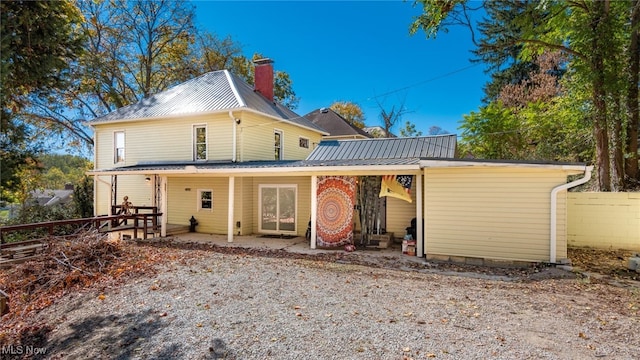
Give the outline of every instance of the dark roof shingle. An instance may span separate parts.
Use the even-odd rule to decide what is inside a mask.
[[[332,136],[360,136],[366,138],[371,138],[372,136],[368,133],[357,127],[351,124],[336,112],[329,108],[320,108],[322,109],[317,109],[305,115],[304,117],[324,129]]]

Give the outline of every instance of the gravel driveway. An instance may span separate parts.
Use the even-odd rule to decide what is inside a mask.
[[[69,295],[38,315],[54,326],[46,345],[46,356],[52,358],[143,359],[424,359],[637,359],[640,353],[640,292],[576,279],[546,279],[526,281],[507,281],[370,267],[334,262],[221,254],[215,252],[168,249],[192,258],[186,262],[176,262],[160,270],[155,278],[136,279],[116,288]]]

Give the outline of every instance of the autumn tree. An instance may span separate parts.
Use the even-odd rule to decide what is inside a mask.
[[[86,1],[78,2],[84,21],[80,26],[86,40],[83,54],[77,62],[73,62],[68,77],[68,86],[32,104],[25,112],[25,117],[45,133],[59,135],[66,145],[92,146],[93,140],[90,132],[85,125],[86,121],[106,114],[118,108],[134,103],[177,84],[210,71],[229,69],[249,82],[253,83],[253,68],[251,60],[242,55],[242,47],[229,37],[221,39],[215,35],[198,30],[195,24],[194,6],[190,3],[166,0],[156,1],[135,1],[116,0],[112,1]],[[275,98],[290,107],[295,107],[298,101],[288,74],[284,72],[275,72]]]
[[[499,36],[495,31],[485,33],[491,40],[485,44],[485,50],[494,54],[509,51],[520,59],[528,62],[545,51],[561,51],[567,58],[567,73],[570,79],[566,84],[567,90],[573,92],[575,100],[581,98],[580,93],[590,94],[583,103],[575,107],[588,119],[595,145],[595,155],[599,188],[604,191],[623,189],[626,175],[627,182],[639,181],[637,137],[638,130],[638,88],[638,66],[638,13],[640,9],[640,1],[544,1],[500,1],[510,6],[501,18],[490,12],[489,22],[509,24],[508,29],[515,29]],[[462,0],[451,1],[421,0],[413,3],[422,6],[424,12],[412,24],[411,31],[423,29],[428,37],[433,37],[440,30],[450,25],[450,19],[457,19],[459,23],[473,28],[469,15],[470,8],[479,4]],[[483,2],[484,9],[489,9],[492,2]]]
[[[11,200],[15,190],[21,192],[29,186],[25,183],[29,180],[21,176],[37,170],[37,162],[35,158],[43,146],[33,134],[38,129],[33,127],[23,115],[23,110],[31,105],[36,99],[47,97],[52,93],[67,86],[66,78],[71,64],[82,51],[82,38],[78,31],[78,26],[81,21],[81,14],[71,1],[40,2],[30,1],[2,1],[0,5],[0,31],[2,35],[0,55],[1,59],[0,80],[2,91],[0,95],[0,159],[2,163],[0,179],[3,199]]]
[[[348,122],[354,126],[362,129],[365,125],[365,116],[359,104],[354,102],[346,101],[336,101],[330,105],[330,108],[344,118]]]

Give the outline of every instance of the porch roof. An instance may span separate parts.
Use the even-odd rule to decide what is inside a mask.
[[[145,174],[180,174],[189,175],[193,174],[228,175],[248,175],[252,176],[269,174],[282,176],[287,174],[298,175],[305,173],[327,174],[333,172],[374,173],[384,174],[404,172],[417,172],[424,168],[461,167],[514,167],[543,168],[579,172],[585,171],[587,165],[583,163],[522,161],[469,159],[429,158],[396,158],[392,159],[358,159],[322,160],[262,161],[234,162],[227,161],[183,162],[166,162],[144,163],[128,166],[93,170],[87,173],[92,175]]]
[[[340,160],[309,160],[232,162],[228,161],[180,162],[144,163],[129,166],[92,170],[88,174],[97,175],[106,175],[151,173],[166,174],[209,174],[238,175],[245,173],[254,175],[267,172],[280,174],[287,173],[339,171],[374,171],[407,170],[419,171],[421,158],[405,158],[403,159],[362,159]]]

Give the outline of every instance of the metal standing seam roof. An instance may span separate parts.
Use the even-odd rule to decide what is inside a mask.
[[[456,135],[452,134],[442,135],[405,138],[390,138],[347,140],[330,140],[322,141],[307,158],[307,160],[317,160],[321,161],[336,160],[379,159],[435,158],[446,159],[454,158],[456,147]]]
[[[101,117],[91,120],[88,124],[99,124],[122,120],[130,120],[177,116],[181,115],[229,110],[235,110],[250,109],[268,115],[283,119],[295,124],[326,133],[324,129],[280,104],[270,101],[256,91],[242,79],[226,70],[220,70],[207,73],[182,83],[135,103],[118,109]]]
[[[152,163],[145,163],[108,169],[98,169],[90,171],[90,173],[116,173],[139,172],[186,171],[190,168],[200,170],[257,169],[290,168],[319,168],[331,166],[335,167],[364,166],[372,166],[419,165],[421,159],[415,158],[405,158],[403,159],[366,159],[332,160],[328,161],[318,160],[300,160],[266,161],[262,160],[256,161],[238,162],[222,161],[200,162]]]

